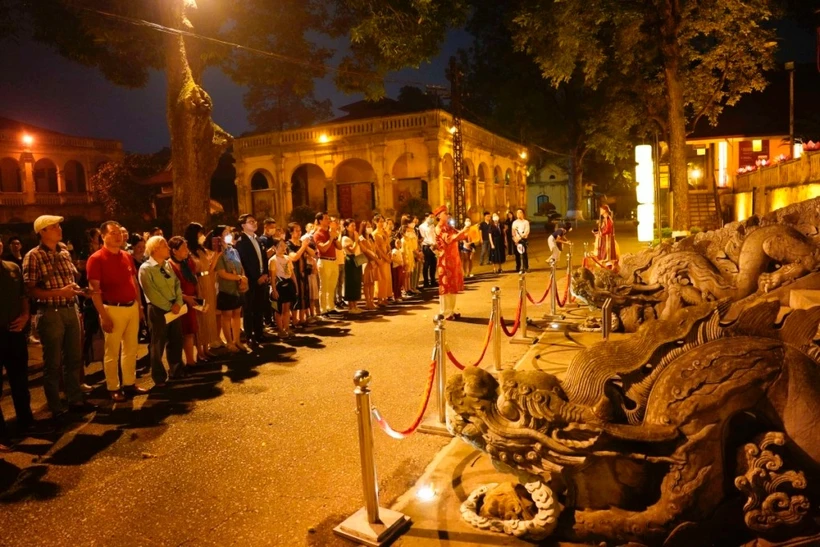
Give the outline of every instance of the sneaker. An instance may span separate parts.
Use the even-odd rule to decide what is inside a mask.
[[[82,392],[82,393],[87,394],[91,393],[94,389],[93,387],[85,383],[83,383],[79,385]]]

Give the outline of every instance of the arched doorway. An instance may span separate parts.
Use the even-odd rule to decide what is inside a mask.
[[[496,166],[493,171],[493,210],[496,212],[500,212],[504,211],[505,206],[504,189],[502,169],[498,166]]]
[[[19,164],[15,159],[7,157],[0,160],[0,191],[5,192],[23,192],[22,179]]]
[[[442,161],[441,176],[444,187],[444,196],[443,196],[445,204],[449,204],[451,207],[454,202],[453,176],[454,172],[454,166],[453,157],[448,153],[443,156]],[[434,208],[437,204],[432,204]]]
[[[402,210],[403,205],[412,198],[428,200],[427,189],[427,183],[424,179],[427,174],[426,158],[419,158],[416,154],[407,152],[403,154],[395,161],[391,170],[391,176],[393,184],[393,208],[398,211]]]
[[[265,218],[275,218],[276,210],[276,206],[274,192],[273,188],[274,182],[273,176],[267,170],[261,169],[253,173],[250,180],[252,205],[252,211],[255,217],[259,221],[260,225]]]
[[[316,212],[327,211],[327,198],[325,189],[326,179],[324,171],[318,165],[312,164],[303,164],[296,169],[291,177],[292,199],[292,207],[308,206]]]
[[[376,173],[372,166],[365,159],[353,158],[342,162],[336,167],[334,179],[336,192],[338,212],[342,218],[352,218],[356,220],[362,220],[372,217],[373,211],[376,207],[375,196]]]
[[[48,159],[42,158],[35,163],[34,168],[35,191],[39,193],[58,193],[57,169],[55,163]]]
[[[465,204],[467,212],[467,216],[470,217],[470,213],[474,211],[476,203],[476,170],[472,160],[468,158],[463,158],[463,173],[465,188]]]
[[[515,200],[515,188],[512,169],[508,168],[505,172],[504,190],[504,195],[503,210],[507,211],[506,210],[510,208]]]
[[[66,192],[75,193],[84,193],[87,191],[86,182],[85,171],[82,165],[78,162],[74,160],[70,160],[65,164],[64,171]]]

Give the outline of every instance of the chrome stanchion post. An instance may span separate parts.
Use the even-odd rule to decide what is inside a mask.
[[[373,437],[369,383],[372,378],[367,370],[358,370],[354,375],[356,406],[363,486],[365,505],[334,529],[334,533],[358,543],[377,546],[385,545],[404,530],[410,523],[409,518],[398,512],[379,507],[378,487],[373,449]]]
[[[447,428],[446,417],[446,400],[445,396],[446,380],[446,344],[445,321],[443,315],[439,314],[434,317],[435,329],[435,345],[433,358],[436,362],[437,386],[437,417],[426,417],[423,421],[418,430],[419,432],[447,436],[452,436]]]
[[[527,333],[528,325],[527,295],[526,276],[526,272],[519,272],[519,296],[521,304],[519,329],[516,337],[511,340],[511,343],[523,343],[530,344],[534,342],[533,338],[528,337]]]
[[[609,338],[612,323],[611,320],[612,298],[607,298],[602,308],[602,335],[604,340],[607,341]]]
[[[435,318],[436,328],[435,326],[436,344],[436,368],[438,392],[438,418],[440,424],[446,425],[446,405],[445,394],[446,378],[445,335],[444,316],[439,314]]]
[[[552,316],[557,316],[557,275],[556,260],[553,258],[550,259],[551,283],[550,290],[551,294],[550,301],[550,312]]]
[[[496,370],[501,370],[501,320],[500,297],[500,288],[496,286],[491,289],[492,295],[492,316],[493,326],[492,331],[493,357],[494,366]]]

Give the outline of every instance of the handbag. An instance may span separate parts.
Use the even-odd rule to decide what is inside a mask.
[[[368,257],[363,253],[358,254],[354,255],[354,262],[357,267],[360,267],[366,265],[369,261]]]

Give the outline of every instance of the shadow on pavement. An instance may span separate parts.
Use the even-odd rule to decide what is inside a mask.
[[[61,488],[58,484],[43,480],[48,471],[48,465],[35,465],[22,469],[0,459],[0,503],[4,504],[21,502],[28,500],[42,501],[57,497],[61,493]]]

